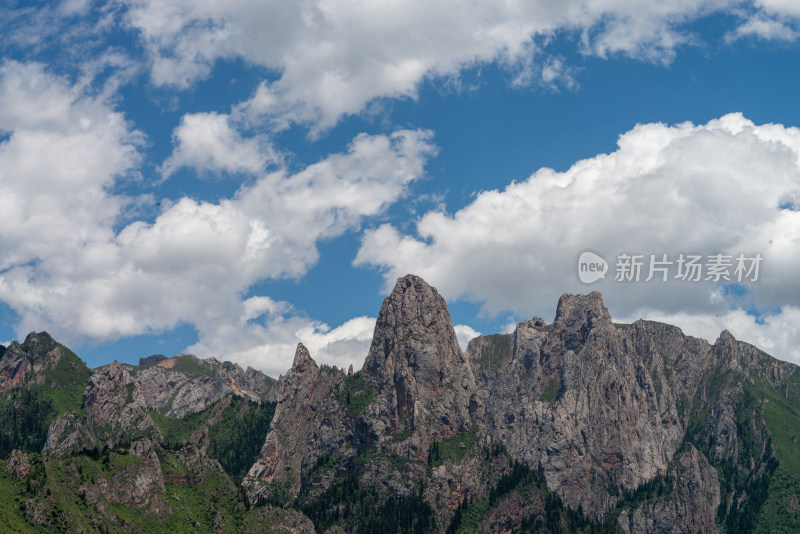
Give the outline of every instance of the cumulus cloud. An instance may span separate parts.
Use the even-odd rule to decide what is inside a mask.
[[[692,40],[682,25],[736,2],[721,0],[665,2],[639,2],[587,0],[503,3],[459,0],[351,3],[343,1],[277,2],[234,0],[227,2],[197,1],[129,0],[124,22],[139,34],[150,55],[152,80],[159,85],[186,87],[209,75],[217,60],[239,59],[268,68],[274,73],[253,98],[251,110],[261,110],[268,119],[280,124],[299,122],[325,128],[334,125],[342,115],[358,113],[374,98],[414,98],[419,84],[428,77],[457,76],[462,69],[496,60],[514,72],[515,84],[541,80],[548,85],[561,81],[568,86],[575,84],[568,66],[548,52],[547,45],[559,31],[579,36],[582,52],[603,57],[616,54],[668,63],[678,47]]]
[[[124,336],[165,330],[186,322],[198,328],[201,343],[222,324],[268,316],[280,321],[300,321],[311,330],[293,329],[311,335],[310,346],[324,346],[333,359],[341,357],[349,341],[341,333],[351,332],[357,341],[362,334],[349,323],[332,330],[297,316],[288,308],[265,297],[242,301],[240,296],[259,280],[302,276],[318,259],[317,242],[357,228],[368,217],[378,215],[405,193],[407,185],[424,174],[424,164],[436,151],[429,131],[400,130],[388,135],[358,135],[344,152],[333,154],[293,174],[282,169],[264,173],[240,188],[234,196],[213,202],[184,198],[166,204],[154,221],[129,220],[133,200],[110,193],[115,184],[137,168],[142,137],[109,103],[62,78],[49,74],[40,66],[6,62],[0,69],[0,130],[7,135],[0,145],[0,208],[7,223],[0,226],[0,298],[19,315],[18,334],[45,328],[66,342],[111,340]],[[213,156],[225,166],[225,150]],[[205,116],[201,118],[217,125],[218,117]],[[181,144],[188,138],[178,136],[179,155]],[[242,148],[236,139],[233,152]]]
[[[246,139],[230,124],[230,116],[217,113],[194,113],[183,116],[180,124],[173,133],[173,140],[176,146],[171,155],[162,166],[162,172],[166,178],[182,167],[194,169],[202,175],[208,173],[240,173],[257,174],[265,170],[268,163],[279,163],[279,158],[268,139],[261,136]]]
[[[93,96],[47,73],[41,65],[7,61],[0,66],[0,131],[8,136],[0,145],[0,211],[5,221],[0,227],[0,273],[5,272],[2,282],[7,284],[14,275],[37,264],[54,272],[69,273],[70,265],[64,260],[75,252],[107,242],[112,235],[110,228],[129,198],[111,196],[106,192],[116,179],[134,171],[140,159],[139,149],[144,137],[101,97]],[[19,298],[36,298],[20,294]]]
[[[186,350],[203,357],[211,356],[237,362],[260,369],[275,377],[287,371],[291,366],[298,342],[302,342],[317,363],[331,365],[347,370],[351,364],[355,370],[360,369],[371,344],[376,318],[356,317],[334,328],[294,312],[288,303],[277,303],[268,299],[270,303],[254,317],[245,314],[237,321],[230,322],[225,320],[218,321],[203,330],[197,343]]]
[[[754,38],[764,40],[791,42],[796,40],[800,34],[798,27],[800,23],[800,4],[791,0],[757,0],[750,5],[745,4],[733,12],[743,21],[737,27],[725,34],[725,39],[728,43],[745,38]]]
[[[731,114],[703,125],[640,124],[620,137],[617,151],[577,162],[564,173],[542,168],[523,182],[510,184],[503,191],[481,191],[470,204],[453,214],[433,210],[416,222],[416,234],[407,234],[388,224],[366,231],[355,264],[376,266],[385,272],[386,289],[396,277],[408,272],[419,273],[450,299],[466,299],[482,303],[485,312],[493,315],[508,309],[523,318],[553,310],[560,293],[600,290],[615,317],[640,317],[656,311],[663,315],[723,317],[735,310],[747,310],[758,315],[800,302],[800,285],[795,272],[800,260],[800,213],[785,200],[800,191],[800,130],[776,124],[757,125],[738,114]],[[615,281],[617,259],[623,254],[639,254],[676,260],[680,253],[708,255],[722,254],[763,256],[758,282],[688,282],[675,279],[677,266],[673,264],[669,282],[663,283],[658,276],[646,283],[646,266],[638,283]],[[577,276],[577,258],[584,249],[599,252],[610,264],[610,275],[590,287],[580,283]],[[713,323],[716,327],[727,321],[754,342],[769,337],[755,332],[782,322],[780,314],[746,324],[744,311]],[[776,357],[795,357],[791,345],[775,346]]]
[[[465,351],[468,345],[469,341],[481,335],[481,333],[475,330],[471,327],[467,325],[460,324],[454,326],[455,331],[462,351]]]
[[[755,0],[755,6],[768,13],[775,15],[790,17],[800,17],[800,5],[792,0]]]

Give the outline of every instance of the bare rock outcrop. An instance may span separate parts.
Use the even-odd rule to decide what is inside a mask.
[[[192,355],[177,355],[171,358],[160,358],[152,356],[141,360],[146,362],[142,368],[130,370],[134,380],[144,396],[146,406],[171,416],[180,417],[201,411],[226,396],[233,395],[244,396],[255,402],[265,401],[273,389],[275,380],[250,367],[244,369],[236,363],[218,361],[214,358],[200,359]]]
[[[35,375],[44,371],[53,370],[59,363],[66,349],[53,340],[47,332],[31,332],[22,344],[15,341],[8,346],[0,358],[0,393],[10,390],[32,378],[33,378],[37,385],[44,385],[44,378],[42,374]]]
[[[624,510],[617,521],[627,534],[634,533],[647,534],[651,533],[702,534],[720,532],[716,522],[716,513],[721,500],[718,474],[705,457],[690,445],[686,450],[678,454],[667,476],[671,486],[665,493],[654,500],[646,501],[632,510]]]
[[[30,461],[27,453],[14,449],[12,452],[7,460],[6,459],[5,469],[7,473],[15,478],[20,479],[24,478],[30,473],[31,469]]]
[[[478,399],[478,388],[470,365],[460,348],[445,301],[436,290],[419,277],[408,275],[398,280],[392,292],[384,301],[377,320],[371,347],[363,367],[364,376],[368,384],[376,390],[375,399],[365,411],[364,418],[370,425],[371,439],[376,439],[384,434],[407,430],[412,432],[406,453],[412,459],[424,461],[432,440],[446,438],[470,429],[483,418],[482,407]]]
[[[352,456],[352,432],[347,422],[347,413],[344,401],[338,394],[344,381],[344,373],[334,368],[320,369],[303,345],[299,343],[292,367],[281,380],[278,401],[270,429],[258,459],[248,472],[243,484],[251,503],[260,502],[267,492],[279,487],[294,496],[300,491],[304,476],[313,467],[313,463],[321,456]]]
[[[100,447],[113,447],[125,441],[129,442],[146,437],[159,441],[163,438],[155,427],[147,409],[143,395],[124,366],[115,361],[110,365],[97,369],[91,377],[84,392],[82,406],[85,416],[70,412],[59,417],[51,423],[43,450],[44,454],[55,456],[65,456]]]
[[[581,508],[593,517],[600,518],[615,504],[616,498],[606,490],[610,484],[628,491],[664,472],[683,439],[684,421],[677,402],[686,383],[696,383],[697,376],[665,376],[666,359],[685,358],[688,375],[700,373],[706,356],[702,342],[685,336],[677,329],[665,331],[657,324],[641,322],[625,327],[614,326],[598,292],[587,295],[565,295],[560,299],[554,323],[548,327],[539,319],[520,323],[510,340],[506,338],[494,343],[511,345],[509,361],[495,369],[485,361],[486,347],[479,341],[472,344],[469,358],[479,364],[488,420],[494,436],[501,440],[512,455],[538,470],[546,478],[549,488],[559,494],[571,508]]]

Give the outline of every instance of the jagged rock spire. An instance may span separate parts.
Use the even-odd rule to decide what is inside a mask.
[[[300,373],[304,372],[310,368],[317,369],[318,367],[315,361],[312,359],[308,350],[302,343],[298,343],[295,354],[292,369]]]
[[[393,427],[417,428],[423,424],[435,435],[448,435],[471,427],[470,401],[477,389],[471,367],[461,351],[445,301],[436,290],[418,276],[408,275],[398,280],[392,292],[384,301],[378,317],[371,347],[363,368],[368,378],[378,392],[376,402]]]

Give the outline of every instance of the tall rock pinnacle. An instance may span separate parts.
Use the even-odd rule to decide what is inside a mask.
[[[393,429],[424,429],[433,436],[445,437],[472,427],[472,413],[479,408],[475,403],[476,382],[470,365],[461,351],[445,301],[436,290],[418,276],[408,275],[397,280],[393,291],[384,301],[378,317],[372,344],[364,365],[365,376],[378,393],[373,407],[378,421],[385,422]]]
[[[244,483],[250,502],[254,504],[267,495],[272,483],[282,485],[290,494],[295,495],[300,491],[302,476],[319,456],[326,455],[342,456],[349,447],[350,433],[345,427],[346,412],[336,393],[344,379],[344,373],[333,370],[324,371],[317,365],[304,345],[298,343],[292,367],[282,379],[274,416],[259,458],[249,471]]]

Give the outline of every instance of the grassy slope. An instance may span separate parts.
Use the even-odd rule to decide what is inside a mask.
[[[62,349],[63,355],[55,368],[44,371],[45,379],[45,385],[36,388],[43,397],[51,400],[58,415],[74,410],[81,411],[83,391],[92,372],[81,359],[70,350],[62,345],[58,345]]]
[[[264,403],[258,404],[240,397],[234,397],[225,407],[222,400],[200,412],[188,415],[182,418],[170,417],[155,411],[149,411],[154,423],[164,437],[165,446],[174,449],[187,442],[192,432],[204,425],[211,419],[218,416],[219,422],[210,426],[208,434],[209,444],[208,455],[212,458],[218,459],[225,470],[239,484],[247,471],[255,462],[262,447],[273,416],[275,407],[274,403]]]
[[[91,372],[81,359],[64,346],[58,345],[62,351],[62,356],[55,368],[42,371],[43,385],[18,386],[0,399],[0,427],[3,431],[0,437],[0,457],[5,457],[15,448],[32,452],[39,452],[44,444],[50,423],[58,416],[72,410],[81,411],[82,395]]]
[[[95,458],[85,455],[62,459],[46,459],[38,455],[31,455],[38,466],[25,478],[17,480],[5,473],[5,462],[0,461],[0,533],[82,532],[212,533],[263,532],[265,522],[277,531],[284,532],[291,523],[291,519],[285,512],[278,510],[268,513],[265,521],[263,510],[248,510],[238,489],[229,476],[207,461],[187,465],[176,451],[159,451],[165,484],[164,499],[171,506],[171,513],[155,513],[129,503],[116,502],[100,496],[100,506],[87,501],[81,488],[88,484],[100,484],[103,479],[111,480],[116,476],[133,476],[142,465],[142,460],[133,456],[112,451]],[[20,504],[28,500],[44,509],[48,527],[44,528],[29,524],[24,517]],[[108,509],[108,516],[102,513],[100,507]]]
[[[778,466],[770,481],[768,498],[764,504],[757,522],[756,532],[800,532],[800,513],[788,509],[793,496],[800,495],[800,404],[796,401],[799,390],[796,380],[799,373],[796,371],[789,388],[782,394],[770,383],[764,380],[755,379],[755,394],[767,400],[763,407],[765,421],[775,447],[775,456],[778,461]]]

